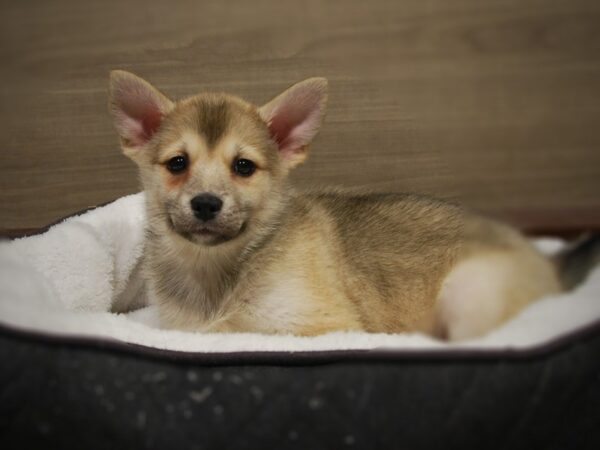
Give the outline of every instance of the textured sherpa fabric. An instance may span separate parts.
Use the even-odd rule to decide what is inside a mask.
[[[109,311],[116,299],[128,295],[129,287],[141,280],[135,268],[142,252],[145,217],[143,193],[121,198],[110,204],[67,219],[40,235],[0,243],[0,324],[14,329],[38,331],[54,335],[92,337],[121,341],[155,348],[193,352],[287,351],[307,351],[380,348],[449,351],[471,348],[491,349],[526,348],[538,345],[600,320],[600,269],[593,271],[584,284],[572,292],[544,299],[532,305],[511,321],[484,337],[462,343],[442,343],[420,334],[404,334],[332,333],[316,337],[272,336],[245,333],[227,334],[202,334],[159,329],[155,307],[150,305],[128,314],[114,314]],[[545,239],[536,242],[546,252],[556,251],[562,244],[559,240]]]

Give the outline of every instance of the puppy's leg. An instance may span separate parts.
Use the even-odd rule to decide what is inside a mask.
[[[142,272],[142,263],[140,259],[132,270],[123,290],[117,294],[111,307],[111,312],[116,313],[125,313],[139,309],[148,305],[147,292],[145,282]],[[114,286],[115,290],[118,286]]]
[[[559,292],[560,286],[555,268],[542,256],[531,251],[509,250],[510,251],[477,254],[459,262],[451,271],[444,281],[438,297],[435,332],[437,336],[452,340],[469,339],[486,333],[514,315],[529,303],[543,296]]]

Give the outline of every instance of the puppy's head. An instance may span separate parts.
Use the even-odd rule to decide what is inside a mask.
[[[270,223],[281,206],[288,171],[306,159],[308,145],[317,133],[325,110],[327,83],[324,78],[312,78],[296,84],[263,106],[258,107],[236,97],[224,94],[201,94],[176,102],[172,101],[144,80],[128,72],[112,71],[110,79],[111,109],[124,153],[138,165],[147,200],[150,223],[165,225],[167,232],[175,233],[197,244],[211,246],[247,235]]]

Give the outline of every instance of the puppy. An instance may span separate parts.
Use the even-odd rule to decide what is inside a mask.
[[[110,104],[123,152],[137,164],[146,198],[148,224],[143,267],[152,302],[156,303],[165,327],[206,332],[250,332],[310,335],[342,330],[394,333],[420,331],[451,340],[470,338],[487,332],[539,297],[562,291],[556,263],[539,254],[517,230],[444,202],[415,195],[335,191],[296,193],[288,183],[288,172],[307,158],[308,147],[321,125],[327,101],[327,80],[315,77],[298,83],[261,107],[227,94],[204,93],[174,102],[138,76],[122,71],[112,71],[110,78]]]

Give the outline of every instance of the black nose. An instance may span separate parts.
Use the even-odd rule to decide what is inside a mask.
[[[199,219],[203,221],[208,221],[214,218],[218,213],[221,209],[223,203],[221,199],[212,194],[206,193],[198,195],[191,200],[191,207],[194,212],[194,215]]]

